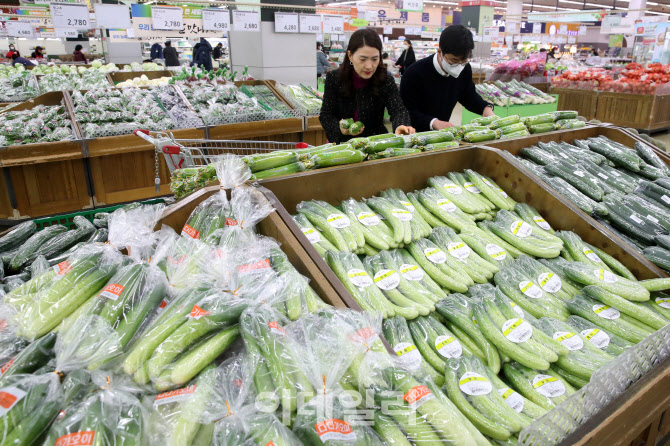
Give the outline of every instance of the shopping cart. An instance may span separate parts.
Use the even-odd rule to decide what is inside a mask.
[[[278,150],[291,150],[311,147],[305,143],[246,140],[216,140],[194,139],[175,139],[172,133],[158,132],[151,132],[147,130],[137,129],[134,134],[155,146],[155,177],[156,193],[160,192],[159,163],[159,153],[162,153],[171,174],[177,169],[192,167],[205,166],[216,161],[216,157],[226,154],[247,155],[270,152]]]

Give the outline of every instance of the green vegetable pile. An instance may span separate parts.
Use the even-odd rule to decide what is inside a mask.
[[[670,272],[670,168],[659,157],[651,146],[641,142],[635,142],[634,149],[601,136],[584,140],[575,140],[572,145],[565,142],[539,143],[535,146],[522,149],[520,162],[583,211],[594,216],[618,236],[656,265]]]
[[[0,146],[7,146],[45,142],[54,142],[75,139],[72,123],[64,105],[52,106],[38,105],[29,110],[19,111],[8,110],[0,115]]]

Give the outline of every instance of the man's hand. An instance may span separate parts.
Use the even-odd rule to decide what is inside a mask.
[[[454,125],[447,121],[443,121],[439,120],[436,119],[433,123],[432,127],[436,130],[439,130],[450,127],[453,127]]]
[[[401,125],[396,128],[395,133],[397,135],[405,135],[412,134],[416,133],[416,131],[413,127],[409,126],[405,126]]]
[[[486,106],[482,114],[483,118],[484,117],[494,116],[495,115],[492,108],[490,106]]]

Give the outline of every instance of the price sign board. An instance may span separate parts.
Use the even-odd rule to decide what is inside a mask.
[[[320,15],[308,14],[299,14],[299,33],[321,33],[322,29],[322,20]]]
[[[178,7],[173,7],[151,6],[152,24],[153,28],[157,30],[181,30],[184,28],[183,9]]]
[[[256,32],[260,31],[260,16],[258,12],[254,11],[244,11],[235,10],[233,13],[233,23],[235,31],[249,31]]]
[[[275,33],[299,33],[299,15],[296,13],[285,13],[275,12]]]
[[[401,11],[422,12],[423,10],[423,0],[404,0],[402,3],[402,6]]]
[[[11,21],[4,21],[8,36],[13,37],[18,37],[29,38],[33,37],[34,33],[32,26],[29,22]]]
[[[132,28],[130,17],[130,11],[127,5],[106,4],[100,3],[95,3],[94,6],[97,28],[118,29],[127,29]]]
[[[55,28],[55,31],[56,37],[69,38],[75,38],[79,35],[78,34],[77,30],[73,28]]]
[[[383,29],[383,34],[388,35],[389,35],[393,33],[393,28],[389,26],[385,26]]]
[[[90,20],[88,8],[87,4],[67,3],[50,3],[51,18],[55,28],[72,28],[85,30],[89,29],[90,24]]]
[[[228,9],[203,9],[202,12],[203,26],[205,30],[209,30],[216,31],[226,32],[230,31],[230,15]]]
[[[532,25],[532,29],[534,34],[538,34],[541,33],[542,25],[541,23],[533,23]]]
[[[340,16],[336,16],[324,15],[323,18],[323,32],[331,34],[340,34],[344,33],[344,17]]]

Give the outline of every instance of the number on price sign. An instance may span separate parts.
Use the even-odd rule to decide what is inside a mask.
[[[56,37],[73,38],[77,37],[78,33],[76,29],[60,28],[55,28],[55,31]]]
[[[321,16],[317,15],[307,14],[300,14],[299,21],[299,27],[300,33],[321,33],[322,27],[322,21]]]
[[[341,16],[333,16],[323,15],[323,32],[330,34],[342,34],[344,31],[344,18]]]
[[[230,31],[230,17],[228,9],[204,9],[202,12],[203,25],[205,30],[217,31],[226,32]]]
[[[67,3],[50,3],[51,18],[55,28],[65,28],[88,29],[90,24],[90,20],[88,8],[87,4]]]
[[[275,12],[275,33],[297,33],[299,24],[299,15],[296,13],[283,13]]]
[[[33,29],[31,24],[27,22],[11,21],[6,21],[5,24],[7,31],[8,35],[12,37],[33,37]]]
[[[233,11],[233,23],[235,31],[260,31],[260,20],[259,13],[255,11],[239,11],[235,10],[237,11]]]
[[[157,7],[151,6],[152,22],[154,29],[163,30],[183,30],[183,12],[182,8],[176,7]]]

